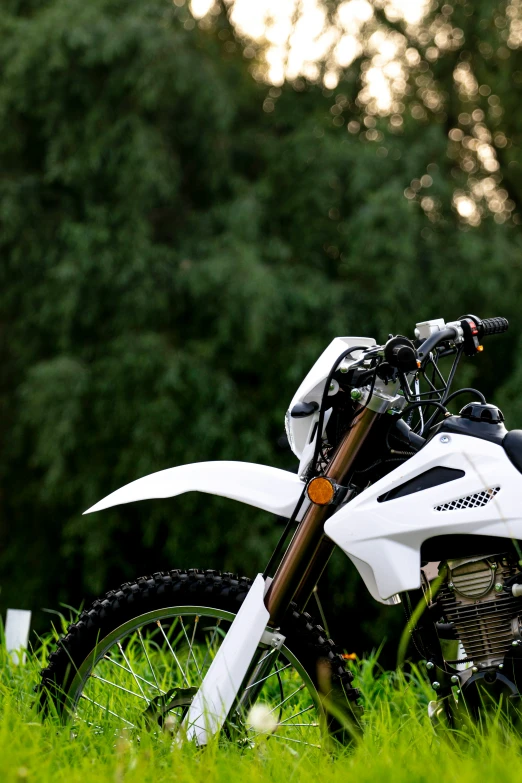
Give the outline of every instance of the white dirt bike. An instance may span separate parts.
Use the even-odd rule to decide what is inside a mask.
[[[99,512],[114,505],[196,491],[228,497],[289,519],[269,564],[253,581],[220,571],[178,570],[156,573],[126,584],[95,601],[68,630],[42,673],[41,698],[66,718],[102,729],[107,725],[143,731],[143,724],[204,745],[216,734],[246,743],[262,733],[288,744],[320,745],[325,726],[338,735],[351,733],[359,718],[358,693],[341,651],[304,610],[336,544],[354,564],[372,597],[383,604],[422,602],[423,610],[413,632],[437,697],[431,707],[455,721],[464,703],[467,714],[480,714],[486,703],[516,705],[522,664],[522,572],[519,542],[522,538],[522,431],[506,431],[501,412],[473,388],[449,393],[460,357],[481,355],[483,337],[507,331],[507,320],[466,315],[450,323],[437,319],[416,324],[414,340],[395,335],[382,346],[365,337],[338,337],[331,342],[300,385],[285,416],[288,441],[299,462],[297,473],[242,462],[209,462],[185,465],[146,476],[110,494],[84,513]],[[452,416],[446,408],[456,396],[465,393],[477,399]]]

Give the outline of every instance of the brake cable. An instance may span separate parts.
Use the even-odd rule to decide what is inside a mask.
[[[319,455],[322,444],[322,433],[328,395],[332,379],[341,361],[352,353],[357,350],[365,350],[368,346],[354,346],[344,351],[336,360],[329,373],[326,380],[319,412],[319,416],[316,433],[316,440],[313,457],[311,463],[311,471],[316,474]],[[375,385],[375,376],[372,384]],[[371,391],[373,392],[373,386]]]
[[[341,361],[352,353],[357,350],[365,350],[367,346],[353,346],[342,353],[336,360],[327,377],[321,403],[316,436],[316,443],[314,451],[314,455],[311,463],[312,471],[315,472],[322,441],[322,429],[324,420],[325,408],[331,381]],[[266,579],[274,563],[282,550],[285,541],[292,527],[295,523],[304,501],[306,497],[306,483],[295,507],[264,570],[263,577]],[[376,372],[373,377],[367,404],[371,397],[375,383]],[[355,415],[352,420],[362,412],[366,406],[365,404]]]

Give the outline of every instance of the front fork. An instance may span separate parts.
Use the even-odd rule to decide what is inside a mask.
[[[290,603],[294,600],[300,608],[305,606],[333,551],[334,543],[324,535],[324,523],[331,507],[316,505],[312,503],[307,510],[292,539],[290,544],[279,565],[265,597],[265,604],[269,612],[272,625],[277,627]],[[338,446],[328,466],[324,475],[340,485],[345,481],[379,414],[365,407]]]
[[[311,504],[298,527],[290,544],[278,567],[265,596],[265,605],[269,612],[271,626],[277,629],[284,614],[293,600],[300,610],[305,607],[329,560],[335,546],[333,542],[324,535],[324,523],[331,509],[327,506]],[[358,454],[378,416],[376,412],[365,409],[340,443],[324,475],[341,485],[348,475]],[[263,679],[268,673],[273,663],[274,653],[258,648],[237,703],[237,710],[245,714],[255,701],[263,685]]]
[[[249,670],[237,699],[235,710],[241,718],[245,717],[255,702],[278,657],[278,651],[286,638],[279,633],[266,630],[260,642],[264,643],[268,646],[258,647],[251,663]]]
[[[218,731],[232,710],[240,711],[244,714],[254,702],[262,686],[267,667],[273,665],[273,656],[259,647],[266,635],[277,638],[279,625],[291,602],[296,599],[299,606],[304,606],[328,561],[334,546],[324,535],[324,523],[330,507],[311,504],[303,516],[267,590],[267,581],[259,574],[245,599],[195,697],[183,722],[187,737],[195,739],[198,745],[206,744],[208,738]],[[357,456],[379,415],[366,407],[338,446],[324,475],[340,485],[346,480]],[[268,624],[275,630],[267,631]]]

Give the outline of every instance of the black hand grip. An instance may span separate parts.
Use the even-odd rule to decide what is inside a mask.
[[[483,319],[479,328],[479,333],[481,337],[503,333],[507,331],[509,327],[509,323],[507,319],[502,317],[491,318]]]

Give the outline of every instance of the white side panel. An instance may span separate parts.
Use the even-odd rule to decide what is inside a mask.
[[[221,728],[235,700],[269,620],[269,614],[264,603],[265,581],[260,573],[256,578],[214,659],[191,705],[183,724],[187,732],[188,739],[195,739],[198,745],[202,745]]]
[[[420,587],[420,548],[424,541],[437,535],[460,534],[495,536],[510,539],[522,539],[522,476],[510,461],[500,445],[464,435],[436,436],[436,437],[405,463],[367,489],[326,521],[325,532],[354,562],[373,597],[384,603],[391,595]],[[377,501],[383,494],[426,471],[439,466],[465,471],[464,477],[422,491],[384,502]],[[483,506],[435,510],[438,506],[497,487],[500,491]]]
[[[243,462],[223,461],[213,462],[193,463],[153,473],[128,484],[112,493],[83,513],[91,513],[118,505],[146,499],[173,497],[186,492],[195,491],[212,494],[236,500],[284,517],[290,517],[303,489],[304,483],[294,473],[267,466]],[[304,503],[300,517],[306,508]]]

